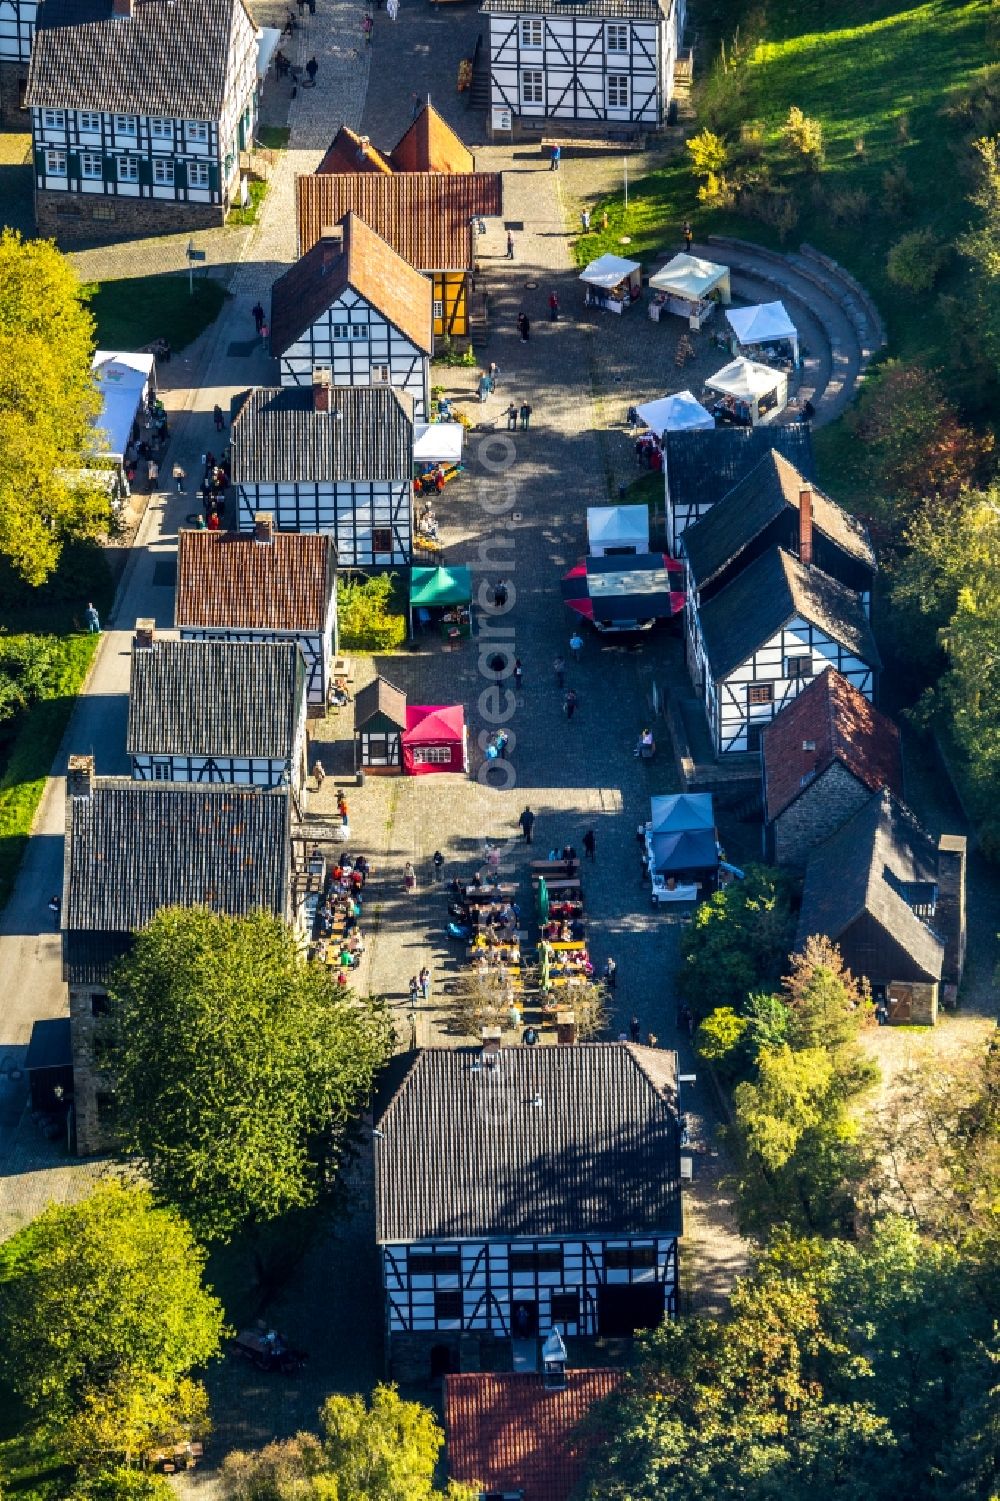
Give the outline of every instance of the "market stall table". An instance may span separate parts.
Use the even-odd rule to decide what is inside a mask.
[[[740,356],[705,381],[706,390],[723,398],[715,408],[715,415],[724,421],[732,421],[744,426],[756,426],[777,416],[788,403],[788,377],[783,371],[750,360]]]
[[[579,276],[586,286],[585,305],[598,307],[619,315],[641,296],[641,264],[608,253],[591,262]]]
[[[402,736],[403,769],[412,776],[446,772],[468,772],[468,751],[467,732],[462,705],[438,706],[420,706],[408,705],[406,711],[406,728]]]
[[[587,509],[587,530],[590,555],[596,557],[647,554],[649,550],[649,511],[646,505],[623,505],[607,507],[592,507]]]
[[[636,414],[642,423],[660,439],[668,432],[715,428],[715,419],[704,405],[687,389],[636,407]]]
[[[666,554],[638,554],[628,557],[589,557],[582,560],[562,579],[562,597],[567,606],[603,632],[647,630],[659,619],[670,618],[684,609],[683,570],[680,564]]]
[[[725,315],[734,335],[734,354],[749,353],[750,347],[767,346],[788,347],[792,364],[797,369],[800,363],[798,332],[781,301],[738,308],[728,308]]]
[[[411,636],[413,632],[414,615],[423,624],[436,623],[447,641],[471,636],[471,612],[473,589],[471,569],[465,566],[441,567],[415,567],[411,568],[409,605]]]
[[[649,282],[651,297],[647,312],[652,321],[659,321],[665,312],[685,318],[692,329],[699,330],[712,314],[716,299],[728,305],[731,300],[730,271],[728,267],[683,252],[674,256],[662,269],[651,276]]]

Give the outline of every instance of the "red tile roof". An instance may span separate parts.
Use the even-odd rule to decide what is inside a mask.
[[[326,535],[274,532],[270,543],[257,543],[253,536],[181,528],[178,537],[178,552],[175,624],[178,628],[251,630],[313,633],[324,631],[334,584],[335,556],[332,539]]]
[[[422,272],[472,271],[475,264],[475,244],[471,221],[481,217],[497,217],[502,211],[502,174],[493,172],[460,173],[398,172],[388,176],[370,171],[350,174],[298,175],[295,182],[299,253],[304,256],[320,238],[324,230],[354,211],[410,265]]]
[[[875,708],[844,676],[831,667],[818,676],[768,725],[761,736],[767,821],[771,822],[783,812],[814,779],[838,760],[873,792],[887,786],[898,795],[902,795],[902,768],[898,729],[892,720]],[[805,751],[806,742],[815,748]]]
[[[457,134],[428,101],[390,153],[390,161],[395,172],[471,173],[476,169],[474,156]]]
[[[321,174],[369,172],[391,174],[393,168],[386,156],[373,146],[368,138],[359,135],[344,124],[339,129],[316,171]]]
[[[586,1423],[596,1405],[613,1393],[625,1377],[621,1370],[598,1368],[567,1371],[567,1388],[557,1392],[545,1391],[540,1375],[481,1373],[445,1377],[445,1422],[449,1471],[454,1480],[481,1484],[485,1490],[523,1490],[524,1501],[567,1501],[582,1477],[588,1454],[602,1435],[599,1423]]]

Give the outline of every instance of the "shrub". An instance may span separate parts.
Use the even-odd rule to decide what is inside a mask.
[[[849,226],[865,219],[869,214],[871,207],[871,196],[862,189],[847,189],[831,195],[827,207],[827,211],[832,223],[839,226]]]
[[[931,230],[926,228],[912,231],[903,236],[891,247],[887,259],[887,273],[890,281],[901,288],[916,293],[928,292],[932,289],[948,258],[948,250],[936,237]]]
[[[806,116],[798,106],[791,106],[781,133],[792,149],[800,155],[810,170],[818,170],[823,164],[825,153],[824,148],[822,124],[814,118]]]
[[[44,635],[0,635],[0,723],[10,720],[48,694],[58,648],[56,637]]]
[[[761,222],[768,225],[778,233],[780,242],[784,244],[788,236],[795,228],[799,220],[799,208],[790,193],[780,191],[760,192],[752,197],[750,213]]]
[[[881,209],[890,217],[907,216],[912,211],[914,196],[914,189],[905,167],[900,164],[887,168],[881,179],[882,195]]]
[[[341,579],[338,584],[338,604],[341,646],[348,651],[385,652],[398,649],[405,641],[407,629],[405,615],[392,612],[391,607],[395,574],[381,574],[368,578],[358,577]]]
[[[738,1052],[748,1026],[747,1019],[739,1015],[732,1007],[724,1006],[716,1009],[703,1019],[697,1029],[695,1041],[696,1051],[700,1057],[715,1065],[722,1077],[730,1080],[736,1077],[739,1070]]]
[[[732,184],[725,176],[710,172],[698,190],[697,195],[699,201],[707,207],[731,207],[735,198],[735,192]]]
[[[691,169],[695,176],[710,179],[722,175],[728,159],[728,152],[725,142],[717,134],[705,129],[687,141],[686,146],[691,156]]]

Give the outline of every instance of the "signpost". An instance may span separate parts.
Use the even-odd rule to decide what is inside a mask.
[[[203,250],[199,250],[194,247],[193,241],[189,241],[186,253],[186,257],[189,265],[189,294],[193,296],[193,268],[195,263],[204,263],[206,260],[206,252]]]
[[[492,110],[492,129],[493,133],[499,132],[510,133],[512,129],[512,111],[510,107],[493,105]]]

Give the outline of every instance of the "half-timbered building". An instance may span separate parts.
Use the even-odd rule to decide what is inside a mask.
[[[376,1136],[376,1238],[381,1250],[391,1370],[399,1377],[414,1377],[504,1357],[497,1344],[539,1341],[556,1325],[568,1336],[623,1336],[658,1323],[677,1306],[677,1241],[681,1230],[676,1054],[638,1046],[600,1043],[537,1048],[430,1049],[411,1056],[405,1077],[378,1121]]]
[[[510,111],[513,127],[563,121],[656,128],[665,120],[673,92],[674,72],[684,26],[685,0],[483,0],[480,10],[488,19],[488,27],[492,109]]]
[[[326,229],[350,213],[356,214],[404,259],[431,281],[434,335],[465,336],[469,331],[472,275],[476,267],[476,245],[481,222],[502,213],[502,174],[494,172],[395,172],[390,175],[364,171],[352,174],[299,175],[295,181],[299,255],[303,256],[320,240]]]
[[[153,234],[222,224],[230,206],[240,195],[240,152],[251,145],[257,109],[257,30],[243,0],[46,0],[38,15],[27,86],[34,154],[36,224],[40,232],[66,239],[118,238],[127,233]]]
[[[739,573],[731,583],[695,613],[689,659],[693,680],[702,691],[715,753],[759,752],[761,730],[826,666],[832,664],[869,700],[875,701],[880,660],[861,597],[814,566],[806,566],[781,548],[772,548]]]
[[[271,351],[280,361],[281,385],[313,387],[316,371],[328,370],[333,386],[390,385],[412,398],[414,420],[425,421],[429,400],[429,357],[433,349],[432,288],[426,280],[352,210],[322,236],[272,287]]]
[[[152,620],[137,622],[132,661],[126,747],[135,780],[237,785],[265,788],[289,787],[301,799],[307,774],[306,706],[304,662],[297,641],[240,643],[224,641],[156,640]]]
[[[887,787],[872,795],[837,832],[813,849],[807,864],[796,942],[801,949],[810,935],[824,935],[837,945],[847,968],[858,978],[868,979],[876,1004],[884,1005],[887,1021],[930,1025],[936,1021],[939,1001],[954,1005],[963,971],[966,947],[966,836],[941,834],[936,841]]]
[[[311,709],[324,711],[331,684],[331,668],[336,647],[336,556],[332,536],[275,532],[271,515],[258,515],[252,535],[181,529],[178,535],[177,583],[175,601],[175,624],[182,640],[261,643],[291,641],[297,643],[304,659],[307,697]]]
[[[8,128],[25,119],[28,70],[36,18],[40,0],[0,0],[0,124]]]
[[[327,372],[318,372],[311,385],[253,390],[236,399],[231,431],[231,476],[238,495],[238,523],[241,530],[251,531],[258,512],[271,513],[279,529],[327,533],[333,537],[340,567],[410,563],[412,547],[413,401],[409,395],[390,386],[329,386]]]
[[[765,859],[802,869],[812,848],[830,836],[883,786],[902,796],[903,784],[899,733],[896,725],[832,667],[825,669],[761,731],[761,755]]]
[[[215,912],[240,917],[258,909],[292,920],[292,801],[289,789],[269,790],[217,785],[203,786],[96,776],[91,756],[70,756],[68,769],[62,910],[64,980],[68,983],[74,1074],[74,1106],[78,1152],[85,1154],[107,1149],[114,1118],[114,1035],[109,1023],[108,988],[113,965],[130,950],[134,937],[164,906],[205,907]]]
[[[708,430],[689,430],[665,433],[664,453],[665,513],[669,553],[677,557],[681,537],[686,529],[703,516],[741,481],[771,451],[782,454],[809,483],[813,483],[815,475],[809,424],[796,423],[777,427],[737,428],[727,427]]]

